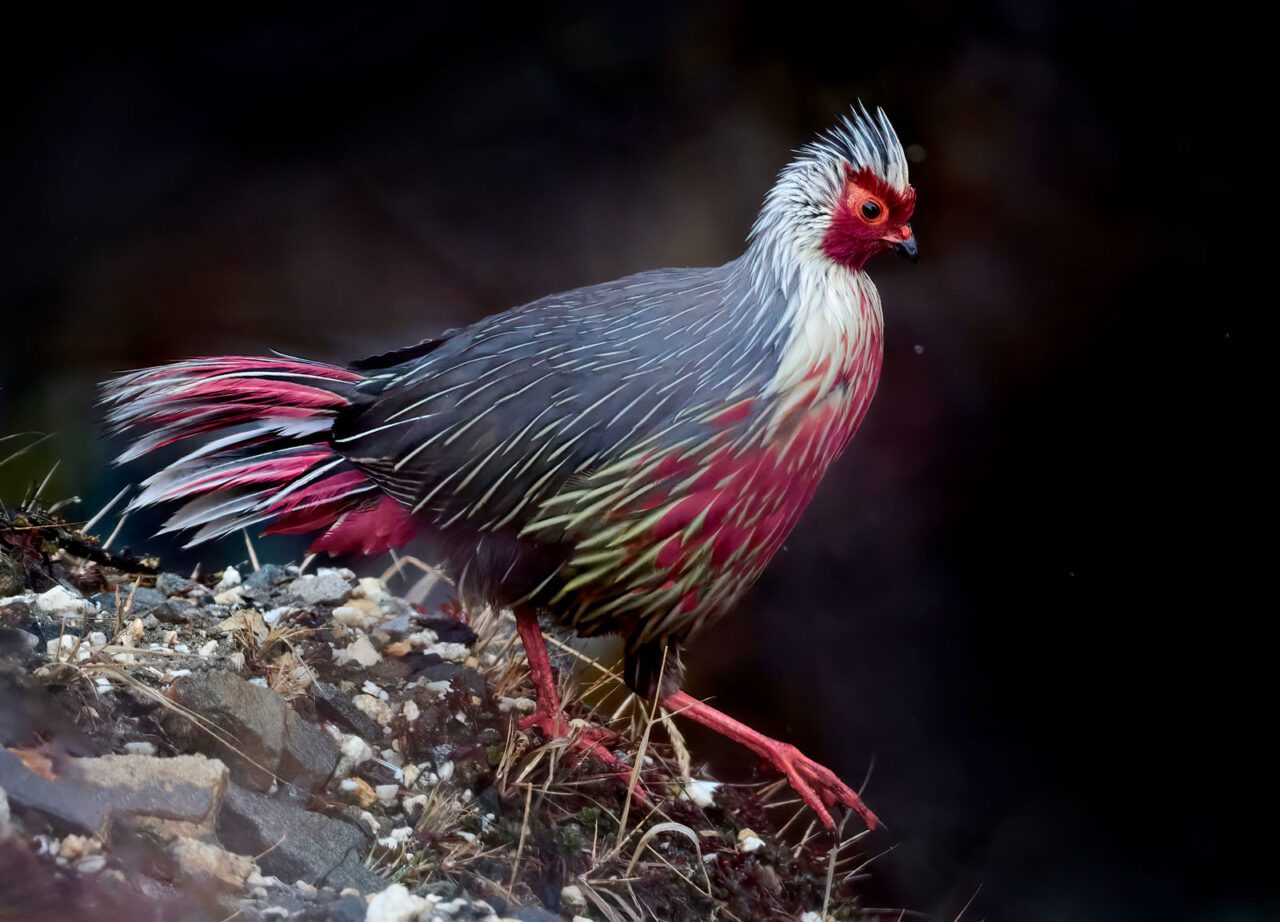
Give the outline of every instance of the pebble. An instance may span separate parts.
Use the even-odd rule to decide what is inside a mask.
[[[386,701],[368,694],[360,694],[355,696],[353,702],[357,708],[381,725],[386,726],[390,724],[393,716],[392,706]]]
[[[367,635],[359,631],[356,640],[344,648],[334,650],[334,661],[341,666],[354,662],[366,668],[373,666],[381,660],[381,655],[372,645]]]
[[[709,808],[714,806],[714,795],[720,786],[719,782],[704,780],[691,780],[686,784],[681,792],[681,797],[691,801],[702,808]]]
[[[36,599],[37,607],[42,611],[56,617],[69,618],[77,618],[97,611],[94,605],[79,595],[59,585],[37,595]]]
[[[392,806],[396,803],[396,799],[400,790],[398,785],[393,784],[375,786],[374,791],[378,800],[386,806]]]
[[[737,845],[740,852],[747,853],[751,853],[762,847],[765,843],[754,831],[748,828],[744,828],[739,831],[737,838]]]
[[[575,911],[586,908],[587,904],[586,899],[580,888],[576,885],[571,884],[563,887],[560,896],[562,904],[570,910]]]
[[[361,737],[353,735],[346,735],[343,739],[339,747],[341,757],[335,773],[340,777],[345,777],[350,774],[352,769],[374,758],[374,752],[371,746]]]
[[[242,582],[242,577],[238,569],[233,566],[227,566],[223,572],[220,579],[214,588],[215,593],[230,589],[230,588],[240,586]]]
[[[339,784],[339,792],[344,800],[366,810],[380,799],[375,789],[361,778],[345,778]]]
[[[370,900],[364,922],[412,922],[430,908],[431,904],[424,898],[411,894],[404,885],[396,883],[377,894]]]
[[[519,711],[521,713],[532,713],[536,707],[536,701],[527,697],[515,697],[501,696],[498,700],[498,709],[500,713],[508,713],[513,710]]]
[[[342,605],[334,609],[332,615],[333,620],[339,624],[348,627],[366,629],[372,626],[375,620],[367,613],[358,608],[348,605]]]
[[[307,574],[296,579],[289,585],[289,591],[305,604],[310,605],[329,604],[338,606],[350,597],[352,589],[349,581],[354,577],[351,571],[331,568],[320,568],[315,575]]]
[[[371,577],[366,577],[358,580],[357,586],[353,594],[357,597],[367,599],[376,603],[388,598],[389,594],[383,582],[379,579]]]

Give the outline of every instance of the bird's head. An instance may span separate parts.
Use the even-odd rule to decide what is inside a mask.
[[[781,258],[822,259],[858,271],[876,254],[893,248],[914,261],[918,256],[917,244],[910,223],[917,195],[909,183],[906,157],[895,132],[883,110],[877,109],[874,117],[860,105],[824,136],[800,149],[795,160],[785,168],[767,198],[752,235]]]

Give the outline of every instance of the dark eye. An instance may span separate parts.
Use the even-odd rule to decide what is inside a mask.
[[[883,211],[882,206],[877,202],[868,198],[862,203],[860,208],[862,216],[869,221],[873,221],[880,217]]]

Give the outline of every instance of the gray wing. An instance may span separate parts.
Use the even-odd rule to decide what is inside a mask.
[[[496,315],[446,337],[410,347],[411,359],[370,376],[361,387],[362,399],[336,422],[332,444],[385,490],[440,529],[462,526],[479,532],[518,531],[543,502],[643,442],[660,436],[663,446],[698,438],[706,407],[714,407],[751,380],[770,374],[768,348],[752,351],[751,311],[730,264],[716,269],[660,270],[554,296]]]

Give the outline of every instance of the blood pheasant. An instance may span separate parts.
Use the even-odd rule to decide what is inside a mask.
[[[793,747],[761,735],[681,691],[681,649],[731,609],[783,543],[828,467],[854,434],[874,394],[883,357],[880,297],[863,268],[871,256],[889,249],[917,257],[910,221],[915,202],[903,150],[886,116],[859,108],[831,131],[799,151],[768,194],[743,255],[718,268],[655,270],[550,296],[409,347],[342,367],[284,357],[222,357],[187,360],[120,376],[103,387],[112,426],[140,433],[121,461],[200,436],[200,445],[147,479],[134,507],[182,500],[164,530],[194,530],[193,544],[265,522],[267,533],[319,533],[314,551],[376,555],[426,532],[439,541],[462,598],[513,608],[539,693],[538,709],[527,722],[554,736],[565,731],[538,620],[541,615],[582,635],[619,634],[625,638],[625,678],[632,689],[743,743],[777,767],[828,827],[834,802],[854,807],[872,827],[877,821],[853,790]]]

